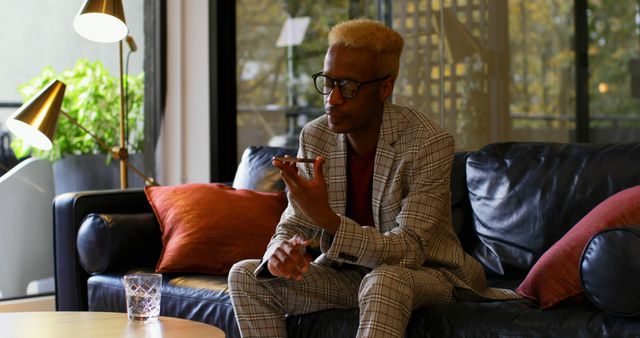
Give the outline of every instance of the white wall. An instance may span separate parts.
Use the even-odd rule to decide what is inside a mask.
[[[161,132],[156,154],[157,178],[162,185],[172,185],[186,183],[202,183],[210,181],[209,102],[209,89],[208,0],[167,0],[167,95],[165,117],[161,127]]]

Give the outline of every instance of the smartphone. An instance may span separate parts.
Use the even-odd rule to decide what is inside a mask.
[[[272,159],[277,160],[283,162],[290,162],[309,163],[314,163],[315,161],[315,159],[302,158],[290,157],[276,156]]]

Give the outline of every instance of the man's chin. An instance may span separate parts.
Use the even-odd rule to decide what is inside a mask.
[[[333,132],[339,134],[348,132],[348,130],[344,124],[336,123],[331,123],[331,121],[329,121],[328,124],[329,129]]]
[[[336,133],[347,133],[349,128],[348,129],[348,124],[346,120],[339,117],[338,116],[328,115],[327,121],[329,129],[333,132]]]

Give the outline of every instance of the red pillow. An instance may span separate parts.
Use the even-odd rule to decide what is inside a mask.
[[[579,269],[580,258],[584,248],[589,239],[604,229],[625,225],[640,224],[640,185],[620,191],[599,204],[585,216],[558,241],[544,253],[531,269],[525,279],[515,291],[522,296],[539,302],[541,308],[545,309],[583,293],[583,289],[580,282]]]
[[[242,189],[238,190],[222,184],[186,184],[173,186],[145,187],[145,193],[159,222],[162,233],[163,250],[156,268],[156,272],[198,272],[216,275],[225,275],[236,261],[251,258],[261,258],[287,203],[283,192],[269,193]]]

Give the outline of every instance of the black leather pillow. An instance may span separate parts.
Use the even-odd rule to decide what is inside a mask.
[[[483,264],[490,275],[524,277],[540,257],[573,226],[598,204],[615,193],[626,188],[640,185],[639,165],[640,143],[597,144],[514,142],[488,145],[477,151],[471,153],[466,163],[467,183],[473,216],[473,224],[480,242],[470,253]]]
[[[161,235],[158,223],[153,213],[126,214],[99,214],[91,213],[84,218],[79,229],[76,241],[79,263],[87,273],[92,274],[102,273],[106,271],[123,271],[127,269],[139,267],[152,267],[156,265],[162,248]]]
[[[623,227],[605,230],[592,237],[585,247],[580,263],[580,271],[581,283],[585,294],[591,302],[605,312],[620,316],[634,316],[640,314],[640,258],[640,225],[632,225]]]
[[[237,169],[232,186],[236,189],[246,189],[264,192],[275,192],[282,191],[286,188],[281,178],[279,169],[272,165],[272,157],[279,156],[290,155],[295,158],[297,151],[294,149],[277,147],[259,146],[251,146],[246,148]]]

